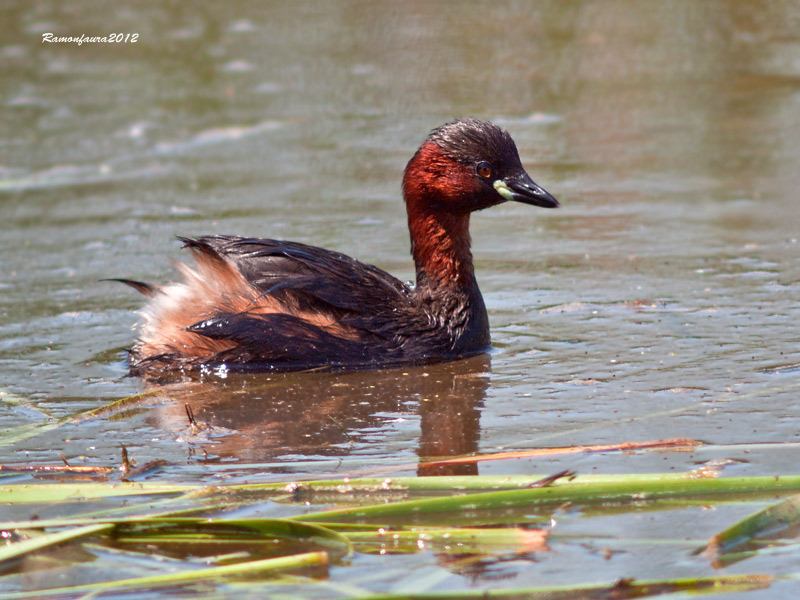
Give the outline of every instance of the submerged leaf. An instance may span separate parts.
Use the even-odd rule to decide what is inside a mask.
[[[81,538],[111,530],[114,526],[110,524],[97,524],[74,528],[64,531],[42,534],[32,538],[14,542],[4,546],[0,546],[0,566],[4,566],[13,561],[34,552],[50,549],[64,543],[73,541]]]
[[[346,536],[319,525],[303,523],[287,519],[253,518],[249,519],[167,518],[133,518],[119,523],[115,533],[117,538],[123,538],[130,542],[138,539],[146,539],[149,544],[176,542],[185,543],[195,540],[204,540],[218,543],[233,542],[241,543],[250,540],[290,540],[301,543],[316,545],[336,554],[337,558],[346,556],[352,553],[352,545]]]
[[[713,594],[730,593],[769,588],[774,579],[772,576],[758,574],[721,577],[701,577],[689,579],[660,580],[656,581],[639,581],[628,579],[621,579],[610,585],[580,585],[539,588],[483,590],[479,589],[465,589],[449,592],[416,593],[410,594],[387,594],[360,596],[359,600],[542,600],[576,600],[605,599],[622,600],[655,596],[676,593],[701,594]]]
[[[753,542],[760,539],[774,539],[780,537],[795,537],[800,529],[800,495],[794,495],[751,515],[712,537],[708,544],[702,552],[711,559],[712,563],[716,568],[728,564],[733,561],[726,560],[724,555],[733,551],[744,549]]]
[[[210,583],[219,582],[231,577],[240,577],[255,578],[267,575],[277,575],[282,571],[308,568],[328,565],[329,561],[327,552],[311,552],[283,557],[251,561],[208,568],[188,568],[180,572],[146,576],[121,580],[102,582],[36,591],[35,598],[45,598],[51,596],[57,596],[105,592],[112,590],[131,592],[138,590],[145,591],[156,587],[161,588],[168,586],[180,586],[199,583]],[[24,592],[20,594],[5,594],[3,598],[32,597]]]

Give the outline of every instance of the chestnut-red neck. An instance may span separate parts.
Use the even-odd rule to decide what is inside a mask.
[[[442,288],[469,288],[475,285],[474,273],[470,248],[469,223],[469,213],[461,215],[443,214],[409,214],[409,227],[411,238],[411,248],[416,268],[417,289],[426,288],[432,291]]]
[[[465,180],[465,168],[443,154],[438,145],[428,142],[422,146],[408,164],[403,181],[403,190],[407,208],[412,254],[415,262],[417,278],[417,289],[423,288],[432,291],[443,287],[469,289],[476,286],[470,248],[469,221],[469,211],[462,208],[461,196],[469,186],[469,182]]]

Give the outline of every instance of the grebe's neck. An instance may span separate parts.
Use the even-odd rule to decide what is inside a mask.
[[[475,278],[470,248],[469,223],[469,213],[454,214],[433,212],[423,213],[409,212],[409,226],[412,243],[412,253],[416,268],[416,285],[414,296],[420,307],[447,337],[450,350],[455,354],[464,354],[483,350],[490,345],[488,318],[484,302]]]
[[[455,214],[430,211],[423,213],[409,213],[409,228],[411,239],[411,250],[416,269],[417,291],[422,294],[452,293],[460,291],[469,294],[473,288],[477,289],[470,248],[469,221],[469,213]]]

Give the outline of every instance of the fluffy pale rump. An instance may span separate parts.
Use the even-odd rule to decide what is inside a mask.
[[[408,351],[436,336],[432,321],[414,305],[412,293],[406,286],[383,271],[335,252],[291,242],[226,236],[211,236],[182,240],[194,253],[196,268],[178,264],[184,281],[157,288],[140,282],[123,281],[151,298],[142,311],[143,319],[140,336],[131,351],[131,366],[134,371],[151,371],[178,365],[221,364],[288,370],[320,365],[341,366],[403,362]],[[443,338],[436,348],[448,343]],[[400,315],[409,317],[398,321]]]

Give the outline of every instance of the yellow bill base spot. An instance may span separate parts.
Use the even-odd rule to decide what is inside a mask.
[[[505,182],[501,180],[496,180],[493,184],[494,189],[506,200],[510,201],[514,200],[515,193],[509,188]]]

